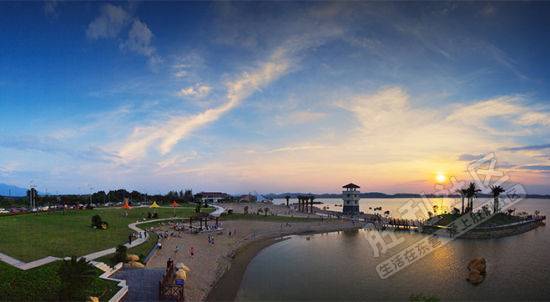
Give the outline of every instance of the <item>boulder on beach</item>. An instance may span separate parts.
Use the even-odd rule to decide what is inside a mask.
[[[481,257],[478,257],[473,259],[468,263],[467,267],[469,271],[469,272],[468,276],[466,280],[471,283],[471,284],[476,285],[480,284],[484,280],[486,273],[486,262],[485,258]]]
[[[481,257],[478,257],[473,259],[469,262],[467,267],[469,271],[473,271],[474,270],[482,274],[485,274],[486,272],[486,262],[485,258]]]
[[[475,270],[471,270],[467,278],[467,281],[474,285],[477,285],[484,281],[484,277],[479,271]]]
[[[132,261],[128,263],[128,266],[131,268],[143,268],[145,267],[144,264],[141,263],[136,261]]]
[[[139,256],[138,256],[134,254],[128,254],[127,256],[127,260],[131,262],[132,261],[138,261],[140,260]]]

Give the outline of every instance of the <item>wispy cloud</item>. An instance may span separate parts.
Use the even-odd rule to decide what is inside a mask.
[[[550,171],[550,165],[528,165],[519,167],[521,169],[529,170],[542,171]]]
[[[550,144],[544,144],[540,145],[532,145],[513,147],[509,147],[501,148],[502,151],[534,151],[539,150],[550,149]]]
[[[52,138],[29,136],[22,137],[2,137],[0,140],[0,146],[6,148],[25,151],[35,151],[54,154],[59,154],[82,160],[88,161],[111,162],[118,158],[117,155],[104,150],[102,148],[94,146],[89,146],[88,148],[82,149],[75,148],[71,146],[67,146],[61,141]]]
[[[125,26],[129,24],[131,17],[126,10],[121,7],[110,4],[106,4],[101,7],[100,13],[88,26],[86,32],[87,36],[92,39],[109,38],[114,38],[118,36]]]
[[[204,98],[204,97],[208,96],[211,91],[212,87],[209,86],[205,84],[196,84],[196,85],[184,88],[183,88],[179,91],[178,91],[177,95],[181,97],[188,97],[198,99]]]
[[[260,63],[257,68],[249,72],[245,72],[226,84],[227,91],[226,96],[226,102],[217,107],[211,108],[195,115],[187,116],[174,116],[165,123],[152,126],[135,128],[132,134],[128,139],[126,143],[121,149],[119,153],[124,159],[134,159],[143,156],[149,148],[155,142],[160,142],[158,149],[161,154],[167,154],[182,139],[194,131],[204,126],[217,120],[222,116],[236,107],[245,99],[258,90],[264,87],[277,79],[289,70],[290,66],[287,50],[281,47],[275,51],[267,61]]]

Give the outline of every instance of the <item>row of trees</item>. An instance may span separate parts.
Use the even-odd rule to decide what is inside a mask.
[[[482,191],[478,188],[477,188],[476,184],[472,182],[467,188],[460,189],[456,192],[460,194],[462,203],[461,214],[467,213],[473,211],[473,206],[474,200],[477,196],[477,194]],[[494,199],[493,208],[493,212],[495,213],[499,212],[499,198],[500,194],[505,192],[505,189],[500,186],[491,186],[491,193]],[[466,209],[464,203],[466,198],[467,200]]]
[[[110,202],[123,202],[124,198],[129,198],[131,202],[149,202],[154,199],[157,203],[168,203],[175,200],[180,203],[185,202],[196,202],[201,196],[193,195],[192,190],[169,191],[167,194],[157,194],[151,195],[135,191],[129,191],[122,189],[107,191],[100,191],[90,194],[51,195],[40,195],[33,189],[35,191],[29,191],[26,197],[0,197],[0,207],[21,206],[28,206],[32,197],[34,200],[35,206],[58,205],[64,204],[69,205],[94,203],[95,204],[104,204]]]

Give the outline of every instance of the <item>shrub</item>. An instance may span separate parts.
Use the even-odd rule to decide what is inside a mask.
[[[116,249],[116,251],[114,255],[114,259],[116,263],[123,262],[125,262],[127,257],[127,247],[123,245],[118,245]]]
[[[101,217],[99,216],[101,215],[95,215],[93,216],[91,221],[92,227],[99,228],[101,228],[102,222],[103,222]]]
[[[157,219],[159,217],[158,213],[154,212],[156,213],[153,213],[152,217],[153,219]]]

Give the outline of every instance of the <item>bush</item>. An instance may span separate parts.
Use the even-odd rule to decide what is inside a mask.
[[[96,215],[92,216],[92,227],[95,227],[93,228],[104,230],[108,228],[108,224],[105,220],[104,222],[100,216],[101,215]]]
[[[151,212],[148,212],[147,217],[147,219],[151,219],[152,217],[152,216]]]
[[[125,262],[127,258],[127,247],[123,245],[118,245],[116,249],[116,251],[114,255],[114,259],[116,263],[123,262]]]
[[[158,213],[155,212],[152,216],[153,219],[157,219],[159,217]]]
[[[94,215],[93,217],[92,215],[91,226],[97,228],[101,228],[102,222],[103,222],[101,217],[99,216],[101,215]]]

